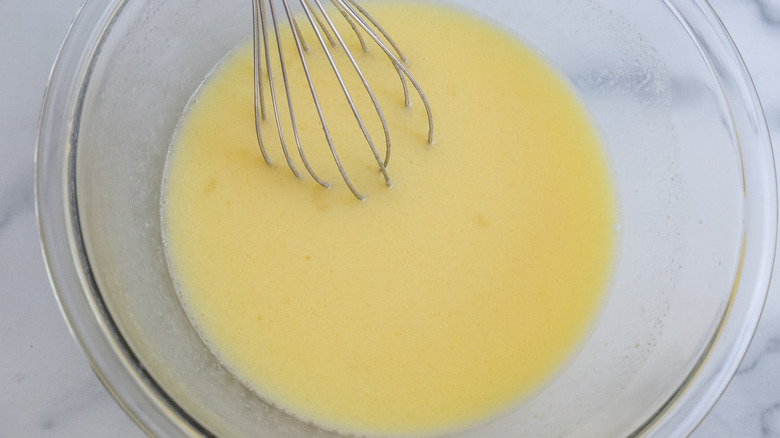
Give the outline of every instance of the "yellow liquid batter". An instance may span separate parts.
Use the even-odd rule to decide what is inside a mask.
[[[422,104],[413,96],[413,108],[405,108],[398,76],[376,47],[361,55],[349,28],[342,32],[374,87],[388,121],[393,147],[389,168],[394,187],[386,188],[372,156],[343,101],[341,90],[326,84],[332,72],[316,49],[308,57],[334,140],[358,189],[368,197],[358,202],[343,184],[328,153],[302,74],[293,67],[298,59],[290,40],[285,40],[297,118],[304,146],[319,174],[334,186],[324,190],[307,176],[296,180],[283,161],[273,120],[263,123],[263,133],[275,163],[270,169],[262,159],[254,133],[252,51],[247,46],[230,55],[206,82],[184,116],[168,161],[163,210],[168,257],[184,303],[196,328],[225,365],[272,404],[325,428],[361,434],[430,434],[465,428],[510,409],[548,380],[568,360],[587,333],[606,291],[613,247],[614,198],[605,157],[586,114],[565,83],[543,61],[508,34],[461,12],[435,5],[385,2],[368,6],[403,48],[412,71],[432,103],[436,127],[436,144],[426,146],[427,124]],[[356,97],[381,152],[384,141],[369,102],[358,93]],[[289,147],[295,148],[290,131],[286,133]],[[309,44],[317,48],[314,36],[306,34]]]

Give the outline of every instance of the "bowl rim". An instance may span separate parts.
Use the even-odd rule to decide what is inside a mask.
[[[41,246],[49,279],[60,309],[74,338],[80,346],[97,377],[130,418],[149,436],[215,436],[179,407],[147,371],[124,339],[101,296],[91,269],[83,241],[78,214],[75,169],[80,112],[95,60],[110,29],[129,0],[113,0],[108,3],[89,1],[83,3],[69,28],[51,69],[44,94],[35,153],[35,205]]]
[[[112,26],[130,0],[113,0],[107,3],[87,0],[82,6],[70,27],[52,68],[44,95],[35,154],[35,193],[40,242],[50,282],[61,311],[73,336],[80,345],[94,371],[109,392],[143,431],[153,436],[215,436],[179,406],[146,370],[124,339],[107,309],[93,276],[81,233],[76,196],[75,158],[78,147],[80,112],[95,60]],[[731,114],[731,130],[739,147],[743,164],[747,155],[752,167],[743,171],[745,200],[743,245],[738,272],[726,310],[716,332],[686,379],[663,405],[629,436],[684,436],[692,432],[718,400],[738,368],[755,332],[769,288],[777,240],[777,199],[774,161],[768,129],[758,96],[748,71],[733,41],[707,0],[664,0],[665,4],[688,32],[717,81]]]
[[[698,49],[718,85],[729,110],[732,136],[739,149],[742,168],[744,201],[742,247],[735,279],[727,306],[715,332],[695,365],[683,383],[661,408],[631,436],[688,436],[707,415],[723,393],[737,371],[752,340],[763,310],[771,281],[777,245],[778,217],[777,183],[772,144],[761,103],[749,72],[739,51],[725,26],[707,0],[663,0],[665,4],[682,25]],[[734,315],[743,315],[742,324]],[[737,293],[747,289],[753,293]]]

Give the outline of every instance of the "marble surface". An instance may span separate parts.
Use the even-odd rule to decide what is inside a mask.
[[[85,357],[69,333],[50,288],[38,242],[38,233],[34,210],[33,159],[39,110],[48,74],[62,39],[82,0],[0,0],[0,171],[0,437],[139,437],[144,435],[124,413],[92,372]],[[780,437],[780,281],[776,281],[771,290],[757,334],[737,374],[721,399],[695,432],[692,437]],[[712,5],[720,15],[742,53],[763,103],[772,136],[780,143],[780,0],[711,0]]]

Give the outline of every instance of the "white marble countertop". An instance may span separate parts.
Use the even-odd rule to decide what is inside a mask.
[[[60,44],[82,0],[0,0],[0,179],[0,356],[0,437],[141,437],[143,433],[125,414],[92,372],[84,355],[72,338],[58,308],[47,278],[38,240],[38,232],[34,209],[33,162],[38,116],[46,80]],[[758,331],[739,371],[719,402],[694,433],[693,437],[780,437],[780,281],[774,281]],[[780,0],[710,0],[741,51],[762,101],[773,138],[780,143]]]

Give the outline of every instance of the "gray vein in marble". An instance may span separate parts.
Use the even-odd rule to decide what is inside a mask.
[[[762,350],[757,353],[753,353],[756,357],[749,362],[743,362],[736,374],[736,375],[740,375],[748,373],[754,370],[758,365],[762,364],[767,355],[772,355],[780,353],[780,338],[770,338]]]
[[[750,0],[756,3],[759,9],[761,19],[766,23],[773,25],[780,25],[780,0]]]
[[[777,402],[767,408],[761,413],[760,418],[761,431],[762,437],[775,437],[780,436],[780,402]]]
[[[85,409],[94,409],[99,403],[114,402],[100,386],[92,384],[91,379],[81,381],[81,382],[62,392],[56,397],[51,400],[46,408],[40,413],[39,426],[42,431],[44,431],[67,422],[79,412]],[[76,393],[80,395],[79,399],[75,399],[71,396]]]
[[[33,206],[33,179],[32,172],[27,172],[20,177],[14,179],[9,183],[5,184],[5,188],[0,194],[0,234],[2,234],[7,225],[12,221],[14,217],[25,211]]]

